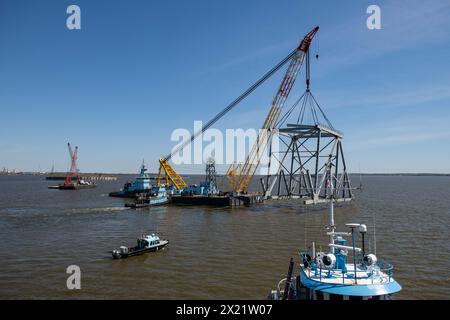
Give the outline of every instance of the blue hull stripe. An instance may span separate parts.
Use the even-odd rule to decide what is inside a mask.
[[[324,283],[317,281],[311,279],[307,277],[303,270],[301,270],[301,279],[304,286],[309,288],[315,290],[331,294],[353,296],[376,296],[381,295],[392,294],[400,291],[401,287],[399,283],[395,281],[390,282],[385,284],[367,285],[354,285],[332,284]]]

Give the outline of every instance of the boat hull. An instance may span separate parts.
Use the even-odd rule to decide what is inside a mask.
[[[54,186],[48,186],[48,189],[52,189],[67,190],[72,190],[87,189],[94,188],[97,186],[94,184],[86,185],[74,184],[66,185],[60,184],[62,185]]]
[[[264,201],[262,195],[256,194],[252,194],[250,195],[242,195],[238,196],[224,195],[214,195],[210,196],[204,195],[175,195],[171,196],[171,202],[176,204],[193,205],[202,205],[220,207],[224,207],[228,206],[232,207],[247,206],[251,206],[260,203]]]
[[[59,185],[59,190],[72,190],[87,189],[94,188],[97,186],[94,184],[87,185],[83,185],[77,184],[78,185],[73,184],[71,185]]]
[[[124,191],[110,192],[109,195],[110,197],[129,198],[135,198],[137,194],[142,193],[150,192],[152,190],[150,189],[142,189],[142,190]]]
[[[134,209],[145,208],[153,206],[159,206],[168,204],[171,201],[167,198],[164,200],[163,200],[156,202],[152,202],[150,199],[150,202],[144,203],[126,203],[125,206],[126,207]]]
[[[141,249],[130,251],[132,252],[124,253],[120,253],[116,255],[112,254],[113,258],[116,259],[124,259],[130,257],[141,255],[145,253],[160,251],[160,250],[164,249],[164,247],[168,245],[169,241],[167,240],[163,240],[159,245],[148,248]]]

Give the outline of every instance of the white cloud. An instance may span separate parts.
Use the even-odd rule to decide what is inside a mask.
[[[450,147],[450,128],[447,123],[450,123],[450,115],[437,114],[431,117],[418,119],[409,117],[405,117],[385,123],[384,125],[374,124],[369,124],[361,131],[356,135],[354,131],[352,137],[347,143],[347,149],[351,151],[362,150],[372,148],[377,148],[407,145],[419,145],[424,142],[435,141],[440,140],[444,142],[446,141]]]
[[[363,90],[354,91],[350,90],[346,91],[338,90],[325,90],[321,92],[319,103],[323,104],[328,109],[353,107],[366,108],[396,108],[413,106],[432,102],[450,100],[450,85],[434,84],[429,84],[425,86],[421,84],[408,84],[408,87],[397,86],[393,88],[389,88],[381,86],[374,88],[367,88]]]
[[[450,2],[446,1],[388,1],[379,3],[382,14],[382,30],[367,30],[364,20],[367,16],[360,16],[348,17],[345,22],[332,28],[322,28],[319,35],[324,53],[321,57],[321,61],[317,68],[316,76],[327,74],[333,71],[340,70],[350,67],[398,50],[412,49],[435,45],[446,44],[450,38]]]

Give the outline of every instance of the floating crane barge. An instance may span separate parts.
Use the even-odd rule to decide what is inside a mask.
[[[77,145],[73,151],[72,146],[68,142],[68,148],[71,161],[71,166],[66,178],[63,183],[56,186],[49,186],[48,189],[70,190],[74,190],[91,188],[95,188],[97,184],[91,183],[93,182],[83,180],[80,176],[78,167],[77,166],[78,149]]]
[[[298,47],[239,96],[207,123],[199,131],[194,133],[189,140],[179,146],[175,150],[160,161],[160,168],[157,180],[159,185],[169,186],[170,184],[180,192],[171,196],[171,202],[183,204],[223,206],[233,206],[250,205],[263,202],[267,194],[249,193],[249,186],[256,171],[264,152],[274,133],[279,118],[307,54],[311,43],[320,27],[315,27],[303,38]],[[282,81],[277,91],[256,142],[248,155],[244,164],[232,165],[228,170],[227,174],[232,190],[228,192],[199,192],[188,186],[180,175],[169,164],[172,155],[180,151],[213,125],[288,62],[290,62]]]
[[[222,206],[237,206],[261,203],[266,199],[302,199],[304,204],[314,204],[324,202],[328,195],[324,183],[326,176],[322,158],[328,159],[328,154],[333,154],[332,159],[335,171],[334,182],[337,187],[336,202],[351,200],[352,195],[342,148],[342,134],[335,130],[310,92],[310,75],[309,54],[310,44],[320,28],[316,26],[305,36],[294,50],[203,126],[201,130],[193,133],[190,139],[181,144],[165,157],[159,160],[160,165],[157,179],[157,187],[163,187],[169,190],[170,202],[178,204]],[[173,155],[181,151],[211,127],[287,63],[289,63],[281,83],[277,90],[257,138],[244,163],[234,164],[230,166],[226,174],[231,190],[221,193],[208,179],[200,186],[188,186],[182,177],[169,163]],[[286,111],[283,110],[302,66],[306,60],[306,91],[296,103]],[[249,193],[249,187],[263,156],[269,145],[269,171],[261,180],[262,193]],[[281,157],[271,150],[271,143],[275,133],[288,140],[287,149]],[[296,122],[287,123],[287,127],[282,127],[302,99],[300,114]],[[310,110],[314,121],[312,125],[304,121],[306,110]],[[280,164],[276,174],[271,174],[270,168],[275,164]],[[278,181],[277,194],[271,194]],[[312,169],[305,167],[307,163],[316,165]],[[317,139],[317,143],[313,143],[313,148],[310,144],[313,139]],[[319,119],[320,114],[326,120]],[[338,173],[338,168],[344,171]],[[327,143],[327,138],[332,140]]]
[[[263,197],[259,194],[248,194],[242,195],[220,192],[217,186],[217,181],[215,167],[215,162],[213,159],[209,159],[206,165],[206,169],[205,180],[198,185],[196,183],[185,188],[178,193],[172,194],[170,197],[170,202],[175,204],[186,205],[202,205],[218,207],[224,207],[228,206],[232,207],[249,206],[263,202]]]

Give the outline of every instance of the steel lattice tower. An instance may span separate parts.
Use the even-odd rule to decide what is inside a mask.
[[[306,91],[280,119],[277,124],[277,130],[280,141],[280,150],[276,151],[270,150],[270,159],[268,175],[260,180],[266,198],[298,198],[303,200],[305,204],[324,202],[328,196],[329,190],[326,183],[333,179],[335,201],[344,201],[351,200],[352,196],[351,187],[344,155],[342,142],[343,138],[343,133],[335,129],[310,91],[310,74],[309,51],[306,58]],[[275,174],[271,174],[271,168],[274,164],[278,166]]]
[[[211,186],[217,186],[216,182],[216,178],[215,161],[213,158],[209,158],[206,164],[206,175],[205,180],[206,184],[210,185]]]

